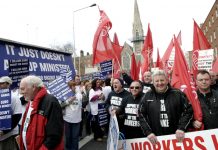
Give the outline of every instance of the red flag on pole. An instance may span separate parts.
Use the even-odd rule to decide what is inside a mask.
[[[164,70],[167,72],[172,69],[173,65],[173,63],[171,62],[169,62],[170,57],[172,53],[174,46],[173,39],[171,39],[171,40],[166,51],[165,52],[162,58],[163,66],[164,66]],[[177,39],[180,45],[182,45],[181,30],[177,36]]]
[[[175,53],[175,58],[173,70],[171,84],[172,86],[181,90],[181,91],[185,93],[192,105],[194,112],[194,119],[199,121],[202,122],[202,112],[199,101],[197,95],[195,87],[190,75],[188,71],[188,66],[181,48],[177,40],[174,35]]]
[[[131,73],[131,78],[134,80],[138,80],[139,79],[138,68],[135,57],[134,52],[131,56],[131,70],[130,75]]]
[[[120,67],[121,61],[121,54],[123,47],[119,45],[119,41],[116,33],[114,33],[113,44],[114,54],[116,55],[116,59],[115,57],[113,63],[114,63],[113,67],[114,71],[114,78],[119,78],[120,76],[120,71],[121,67],[120,69],[121,65]]]
[[[98,63],[102,62],[106,60],[109,60],[113,58],[113,53],[114,55],[112,43],[109,37],[108,31],[111,29],[112,25],[111,21],[110,20],[106,14],[103,10],[100,10],[100,16],[99,25],[96,32],[95,33],[93,43],[93,65],[97,64]]]
[[[210,49],[211,47],[211,46],[208,41],[204,34],[200,28],[195,21],[194,19],[194,24],[193,39],[193,43],[192,60],[192,71],[195,79],[196,77],[196,76],[198,69],[198,50],[203,50]]]
[[[163,64],[160,57],[159,53],[159,49],[157,49],[157,54],[156,67],[160,68],[158,69],[163,69]]]
[[[144,46],[142,52],[142,56],[143,54],[144,61],[142,65],[142,75],[145,71],[149,71],[151,68],[152,63],[153,49],[153,45],[152,34],[150,28],[150,24],[148,24],[148,27],[147,34],[144,41]]]

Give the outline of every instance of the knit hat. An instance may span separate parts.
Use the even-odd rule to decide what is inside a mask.
[[[5,83],[5,82],[11,85],[12,83],[11,77],[10,79],[8,76],[4,76],[0,78],[0,83]]]
[[[120,78],[115,78],[119,80],[121,85],[122,85],[123,88],[124,86],[124,81]]]

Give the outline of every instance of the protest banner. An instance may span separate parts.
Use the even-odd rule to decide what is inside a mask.
[[[198,53],[198,69],[201,70],[205,70],[210,71],[212,68],[214,57],[214,50],[212,49],[208,49],[206,50],[199,50]]]
[[[197,149],[206,150],[217,150],[218,148],[218,129],[214,129],[210,130],[206,130],[193,132],[189,132],[185,133],[185,140],[184,138],[183,142],[178,142],[175,136],[175,134],[163,136],[157,136],[158,142],[154,147],[147,138],[141,138],[125,140],[125,141],[120,140],[119,143],[118,150],[121,150],[122,144],[124,141],[126,144],[126,150],[199,150]]]
[[[98,113],[99,125],[102,126],[106,125],[108,122],[108,114],[105,107],[105,103],[103,102],[99,102],[98,105]]]
[[[72,76],[76,75],[75,74],[75,71],[73,66],[71,53],[62,52],[53,50],[48,48],[41,47],[33,45],[26,44],[13,41],[4,39],[0,39],[0,48],[1,52],[0,59],[0,68],[2,68],[1,73],[0,71],[0,76],[8,76],[9,74],[9,61],[7,60],[13,60],[17,59],[21,60],[28,59],[29,61],[29,74],[33,74],[38,76],[46,83],[59,77],[60,77],[60,70],[63,68],[68,72],[72,71]]]
[[[12,89],[16,87],[19,87],[19,84],[22,78],[28,75],[29,75],[29,60],[27,59],[15,59],[11,60],[8,60],[9,64],[9,76],[12,80],[13,81],[11,87]]]
[[[73,96],[73,94],[71,90],[68,86],[65,79],[61,77],[60,77],[56,79],[51,82],[48,83],[47,88],[50,93],[55,96],[58,100],[63,101],[67,100],[68,98]]]
[[[108,60],[110,61],[101,62],[100,65],[100,71],[103,76],[106,77],[112,74],[112,60]]]
[[[107,150],[117,150],[119,137],[119,128],[116,115],[114,115],[112,116],[111,114],[110,119],[109,130],[107,142]]]
[[[12,114],[11,101],[11,91],[8,89],[1,89],[0,92],[0,130],[4,130],[11,129],[11,118]]]

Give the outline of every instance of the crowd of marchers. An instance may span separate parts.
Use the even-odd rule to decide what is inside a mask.
[[[186,95],[179,89],[173,88],[170,84],[169,74],[162,70],[157,70],[153,72],[145,72],[142,77],[142,80],[132,80],[130,76],[123,71],[121,78],[108,78],[104,80],[97,79],[81,81],[80,76],[76,75],[73,80],[67,83],[73,94],[73,96],[64,101],[60,101],[47,90],[45,85],[39,77],[32,75],[26,76],[21,80],[19,89],[11,89],[11,129],[0,131],[0,149],[21,150],[45,150],[52,149],[59,150],[63,149],[70,150],[79,150],[79,140],[87,135],[93,134],[95,140],[100,142],[107,137],[109,126],[110,115],[116,115],[120,131],[125,139],[129,139],[147,137],[150,142],[155,145],[158,141],[156,136],[175,134],[176,139],[181,142],[185,136],[185,132],[191,132],[201,130],[205,130],[218,128],[218,73],[199,70],[195,79],[196,91],[202,113],[202,121],[195,120],[193,116],[194,112],[192,105]],[[12,84],[12,80],[7,76],[0,77],[0,89],[9,89]],[[107,122],[102,124],[100,114],[104,108]]]

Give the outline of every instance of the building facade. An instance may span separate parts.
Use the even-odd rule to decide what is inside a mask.
[[[215,2],[210,11],[206,19],[202,25],[201,24],[201,28],[203,32],[207,38],[212,47],[213,50],[214,48],[215,57],[217,57],[218,55],[218,0],[215,0]]]

